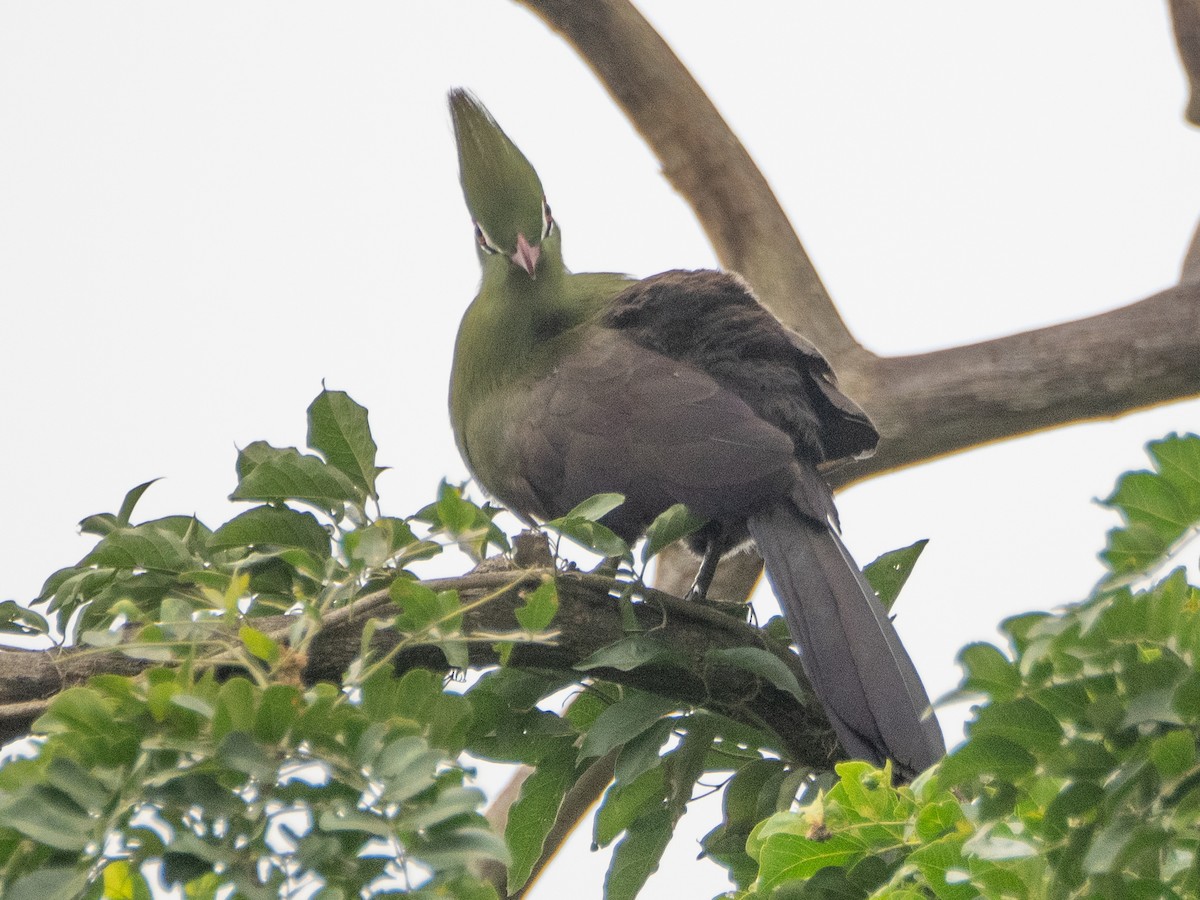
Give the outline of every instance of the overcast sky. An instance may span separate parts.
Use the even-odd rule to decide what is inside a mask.
[[[303,443],[306,407],[324,381],[368,405],[386,474],[380,481],[385,511],[404,515],[430,499],[440,478],[465,478],[446,420],[445,394],[454,329],[478,282],[471,225],[461,200],[444,92],[457,84],[474,89],[538,168],[561,227],[569,266],[644,274],[715,263],[692,214],[659,175],[657,163],[580,61],[532,16],[506,0],[354,3],[8,0],[0,5],[0,547],[0,599],[33,597],[46,575],[87,552],[74,524],[90,513],[115,509],[130,486],[163,475],[138,508],[142,517],[194,511],[211,526],[230,518],[236,447],[261,438],[283,446]],[[644,0],[639,4],[707,89],[771,181],[851,329],[874,352],[898,355],[984,339],[1112,309],[1172,285],[1200,209],[1200,137],[1181,122],[1185,90],[1163,3],[811,2]],[[898,607],[898,624],[934,697],[957,683],[956,653],[966,641],[991,638],[1001,617],[1082,598],[1101,573],[1095,557],[1116,517],[1094,503],[1124,470],[1145,465],[1145,441],[1200,426],[1200,401],[991,446],[865,483],[839,497],[847,541],[861,562],[925,536],[931,542]],[[725,884],[719,868],[693,860],[710,821],[692,815],[645,896],[709,895]],[[585,828],[532,896],[598,898],[605,854],[588,854]],[[941,718],[953,743],[964,712],[950,709]]]

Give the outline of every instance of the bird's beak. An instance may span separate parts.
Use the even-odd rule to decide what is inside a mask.
[[[532,278],[536,278],[535,271],[540,254],[540,246],[531,245],[526,238],[523,233],[518,233],[516,250],[510,258],[512,262],[524,270]]]

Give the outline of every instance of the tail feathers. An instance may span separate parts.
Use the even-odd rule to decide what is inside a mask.
[[[794,640],[800,647],[802,662],[815,692],[848,755],[881,764],[890,757],[900,774],[909,779],[945,755],[943,738],[922,683],[889,618],[834,529],[804,516],[791,504],[782,504],[751,518],[748,524]]]

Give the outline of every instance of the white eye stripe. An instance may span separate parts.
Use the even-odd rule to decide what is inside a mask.
[[[478,245],[486,252],[492,254],[500,252],[499,250],[490,240],[479,224],[475,222],[475,234]]]

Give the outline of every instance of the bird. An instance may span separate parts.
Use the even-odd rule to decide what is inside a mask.
[[[474,94],[457,88],[448,95],[463,188],[481,268],[480,290],[462,318],[455,342],[449,393],[450,418],[457,446],[474,480],[492,497],[530,524],[561,517],[595,494],[612,492],[625,499],[600,521],[632,545],[657,516],[678,503],[705,523],[688,541],[703,557],[691,596],[704,598],[720,557],[752,542],[758,549],[810,684],[846,754],[882,766],[889,759],[897,776],[909,780],[945,755],[943,737],[922,682],[885,610],[840,538],[838,514],[820,464],[873,452],[879,436],[867,415],[839,389],[831,367],[815,346],[770,313],[737,274],[714,270],[670,270],[641,280],[617,273],[572,273],[564,266],[561,233],[535,169]]]

